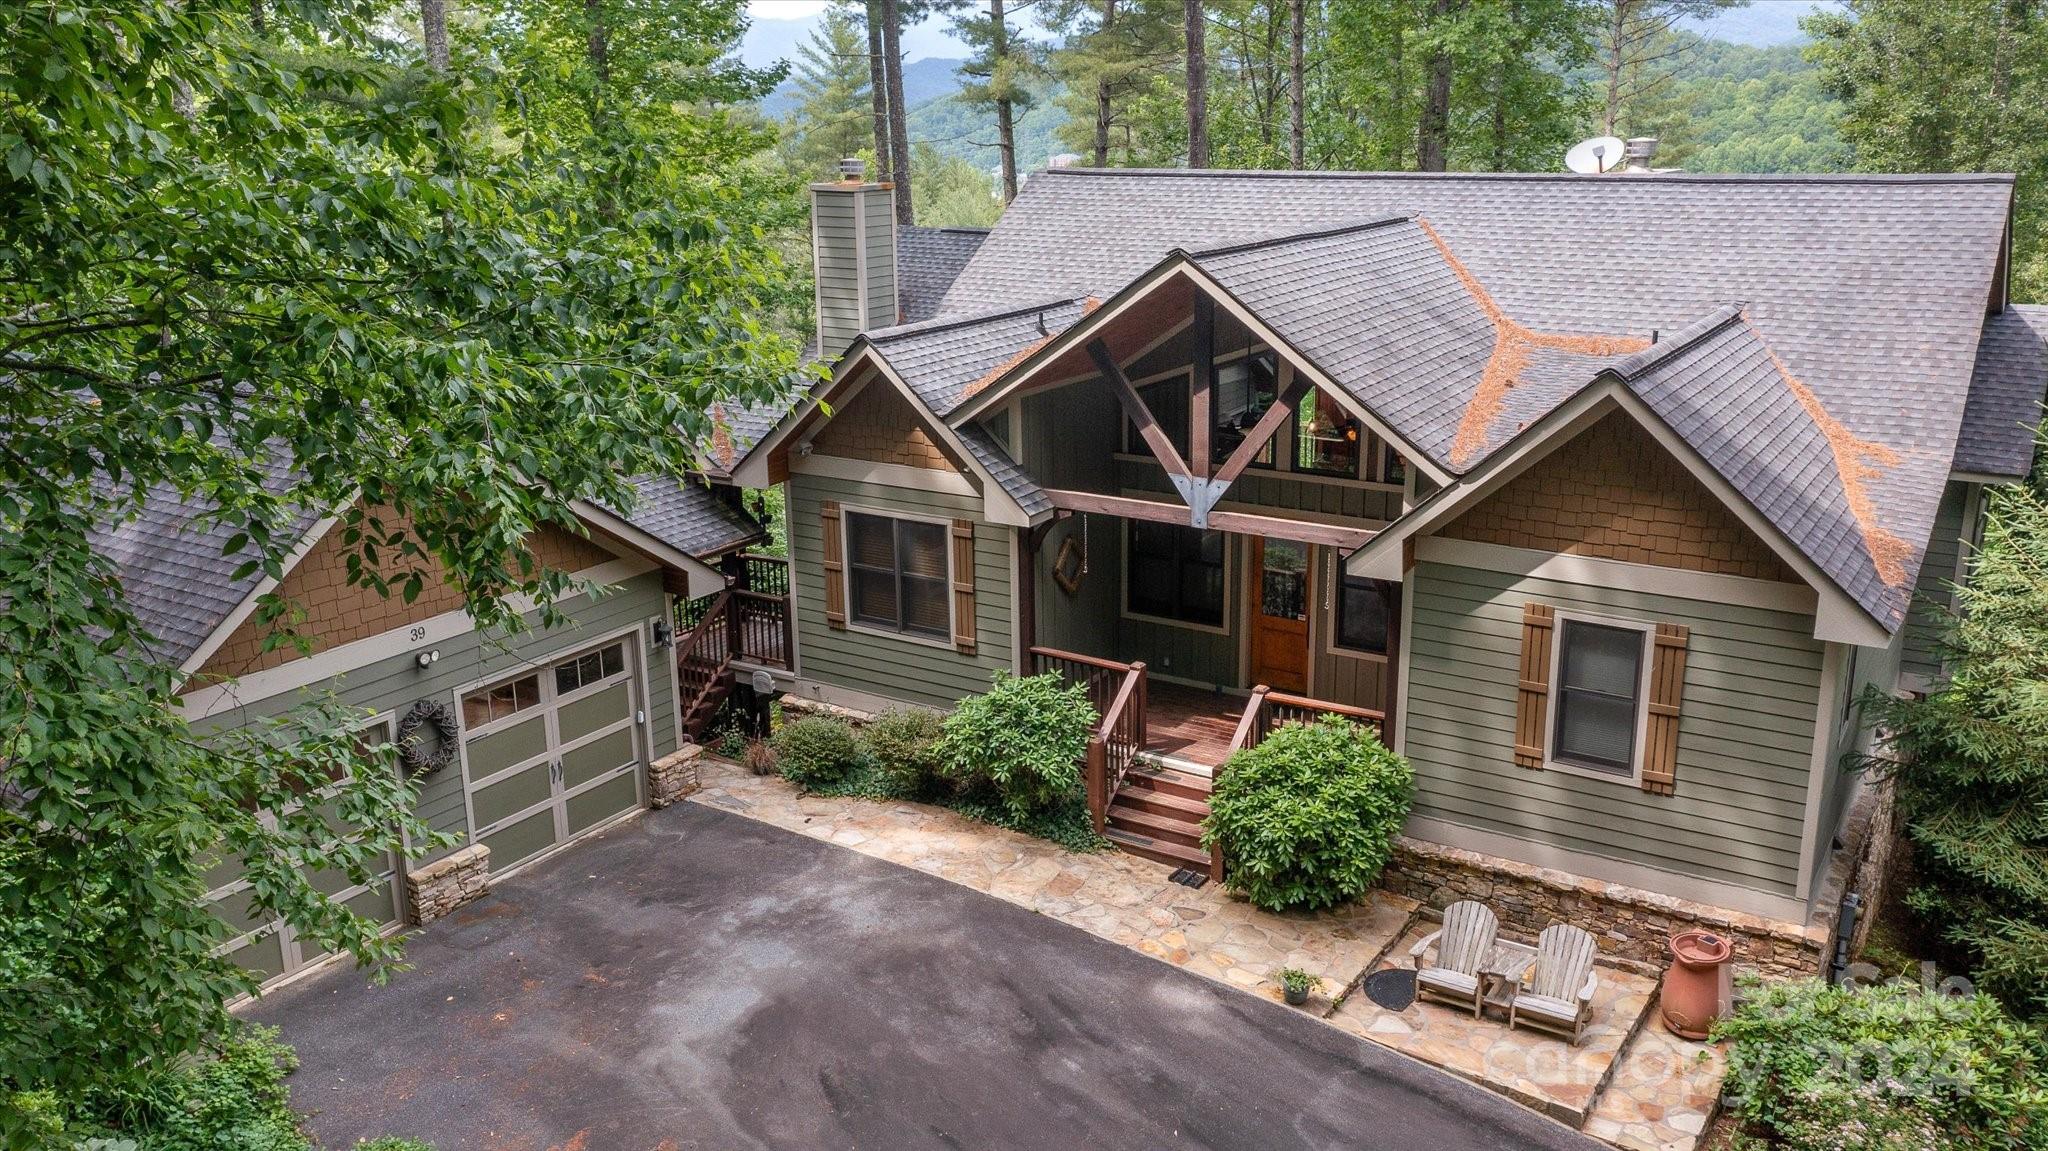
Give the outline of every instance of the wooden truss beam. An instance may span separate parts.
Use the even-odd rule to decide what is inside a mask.
[[[1124,518],[1270,537],[1337,547],[1347,552],[1363,545],[1376,534],[1374,530],[1239,512],[1212,511],[1208,515],[1206,524],[1195,523],[1192,510],[1161,501],[1048,488],[1044,493],[1056,508],[1070,511],[1112,515]]]
[[[1087,350],[1113,391],[1125,413],[1137,427],[1142,437],[1170,476],[1186,479],[1190,474],[1189,468],[1112,355],[1103,340],[1098,338],[1087,345]]]

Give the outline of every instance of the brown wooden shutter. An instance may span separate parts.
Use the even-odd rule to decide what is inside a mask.
[[[1513,756],[1517,766],[1539,770],[1543,767],[1548,736],[1546,729],[1552,646],[1555,635],[1553,607],[1529,602],[1524,608]]]
[[[826,621],[831,628],[844,628],[846,624],[846,592],[840,505],[835,501],[824,501],[821,509]]]
[[[1655,630],[1653,649],[1647,731],[1641,786],[1644,791],[1662,795],[1671,795],[1675,788],[1678,727],[1690,629],[1683,625],[1659,624]]]
[[[954,519],[951,526],[951,561],[953,605],[953,641],[957,650],[970,655],[976,651],[974,522],[964,519]]]

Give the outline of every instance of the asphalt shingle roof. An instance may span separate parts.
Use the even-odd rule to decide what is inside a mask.
[[[767,537],[763,527],[701,482],[645,475],[632,480],[638,498],[631,512],[622,516],[632,525],[693,558],[707,558]]]
[[[1675,413],[1672,425],[1880,622],[1896,627],[1957,445],[1974,369],[1981,381],[1973,436],[2015,412],[2025,385],[2024,347],[1980,365],[1977,345],[2011,199],[2008,176],[1780,177],[1320,174],[1057,169],[1031,181],[947,292],[939,319],[993,314],[1056,294],[1110,296],[1176,249],[1187,251],[1265,321],[1288,328],[1398,431],[1453,471],[1466,471],[1605,367],[1654,341],[1742,304],[1739,321],[1636,383]],[[943,415],[960,401],[963,371],[935,344],[899,373]],[[974,363],[1000,362],[999,333],[1028,348],[1037,333],[1003,332],[984,321]],[[1512,372],[1486,371],[1509,325],[1527,335]],[[1328,229],[1388,217],[1414,217],[1415,227]],[[1707,418],[1739,402],[1742,417]],[[1714,394],[1686,400],[1681,385]],[[1258,243],[1293,231],[1292,243]]]
[[[2034,428],[2042,421],[2042,401],[2048,375],[2048,305],[2013,305],[1985,320],[1952,467],[1958,471],[2000,476],[2025,476],[2030,469],[2035,445]]]
[[[989,229],[959,228],[905,227],[897,231],[897,277],[899,310],[903,323],[915,323],[929,319],[936,315],[947,290],[989,234]]]
[[[158,658],[175,665],[183,665],[261,582],[261,572],[235,578],[236,571],[249,557],[245,554],[224,555],[221,550],[237,529],[206,522],[209,502],[182,497],[167,485],[152,486],[134,518],[115,525],[94,528],[88,537],[94,551],[117,566],[126,599],[139,622],[156,640],[151,650]],[[314,509],[299,509],[282,529],[285,538],[302,538],[323,515]],[[290,474],[274,468],[264,482],[269,491],[280,494],[290,488]]]
[[[1038,484],[1022,471],[998,442],[977,424],[971,422],[955,430],[975,459],[1018,504],[1027,516],[1036,516],[1053,510],[1054,505]]]
[[[864,333],[863,337],[905,382],[932,413],[943,419],[965,399],[993,381],[994,377],[1037,344],[1069,326],[1083,314],[1087,303],[1078,299],[1053,300],[1037,299],[1025,305],[979,315],[955,316]]]

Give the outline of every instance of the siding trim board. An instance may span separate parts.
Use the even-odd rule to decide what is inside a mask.
[[[1421,561],[1519,574],[1568,582],[1618,587],[1680,598],[1728,603],[1768,610],[1812,614],[1818,599],[1811,588],[1800,585],[1596,558],[1433,536],[1416,540],[1416,557]]]
[[[1798,869],[1797,897],[1809,899],[1814,888],[1813,879],[1818,855],[1819,833],[1829,768],[1836,757],[1835,740],[1816,737],[1809,768]],[[1833,715],[1849,645],[1831,643],[1826,645],[1818,690],[1818,707]]]
[[[979,494],[972,483],[958,472],[866,461],[814,452],[793,458],[790,468],[791,472],[866,483],[874,483],[892,486],[922,487],[964,496],[974,496]]]
[[[449,612],[241,676],[232,681],[200,688],[178,697],[187,720],[197,720],[329,680],[384,658],[432,646],[476,631],[474,621],[465,608]],[[654,562],[639,558],[621,558],[573,573],[573,579],[610,589],[659,568]],[[530,596],[518,595],[508,598],[508,606],[521,615],[531,614],[538,607]],[[575,592],[557,600],[558,608],[591,598],[584,592]]]

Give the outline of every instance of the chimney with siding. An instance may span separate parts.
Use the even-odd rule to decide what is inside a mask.
[[[823,357],[829,362],[846,349],[860,332],[895,325],[899,317],[896,280],[896,238],[892,183],[866,182],[861,159],[842,159],[839,182],[811,184],[817,332]]]

